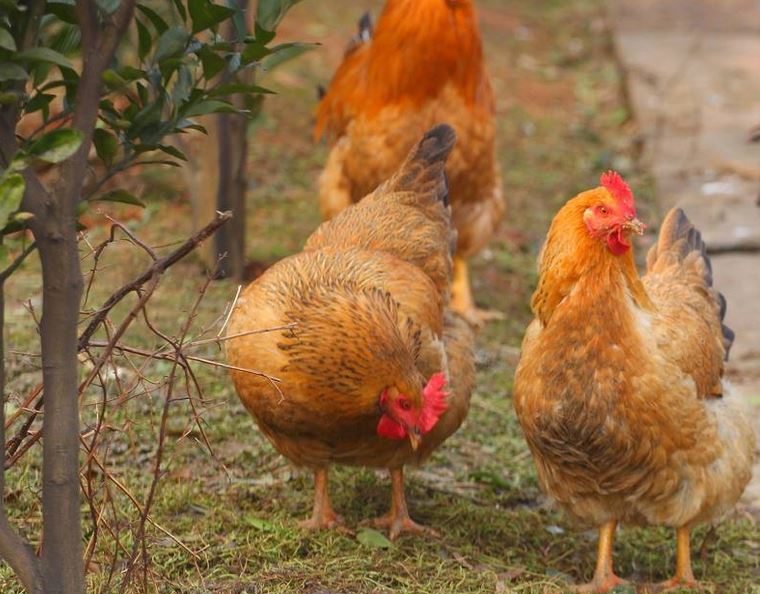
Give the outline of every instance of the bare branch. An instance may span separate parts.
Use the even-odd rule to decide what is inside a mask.
[[[32,241],[24,249],[14,260],[10,265],[0,272],[0,283],[2,283],[16,271],[23,262],[36,248],[36,242]]]
[[[126,295],[138,289],[151,279],[162,274],[166,270],[194,250],[199,244],[210,236],[224,223],[231,218],[232,214],[230,211],[222,213],[217,212],[215,219],[184,242],[171,254],[154,262],[152,266],[131,282],[125,285],[111,295],[98,312],[94,316],[80,337],[79,342],[80,351],[87,344],[92,336],[114,306],[120,302]]]

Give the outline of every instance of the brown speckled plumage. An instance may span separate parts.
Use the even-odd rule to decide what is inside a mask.
[[[266,378],[239,371],[231,371],[239,396],[276,449],[295,463],[319,470],[333,463],[392,468],[422,461],[462,424],[467,412],[474,379],[472,347],[473,335],[468,325],[446,309],[451,270],[451,248],[455,235],[449,222],[443,164],[455,140],[450,127],[440,126],[428,133],[397,174],[369,197],[318,229],[308,240],[304,251],[278,262],[242,292],[229,323],[228,334],[285,325],[293,327],[228,340],[228,359],[233,366],[257,370],[279,379],[276,387]],[[415,401],[430,376],[443,370],[448,378],[448,407],[431,431],[424,435],[416,452],[407,439],[387,439],[376,435],[381,412],[377,397],[391,384]],[[405,236],[398,231],[406,219],[415,221]]]
[[[658,244],[649,253],[647,275],[639,279],[631,251],[617,257],[585,230],[583,210],[610,197],[603,188],[585,192],[567,203],[553,220],[539,263],[540,281],[532,302],[536,318],[527,330],[514,385],[514,406],[534,457],[542,487],[569,513],[584,523],[598,526],[615,521],[686,527],[716,518],[736,502],[750,478],[755,436],[737,398],[722,380],[724,356],[733,334],[721,324],[726,302],[713,288],[709,261],[697,232],[679,209],[672,210],[663,221]]]

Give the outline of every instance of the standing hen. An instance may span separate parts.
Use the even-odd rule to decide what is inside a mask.
[[[458,139],[447,165],[454,225],[458,231],[452,292],[452,307],[475,323],[487,319],[490,315],[477,309],[472,298],[466,260],[482,249],[491,238],[503,215],[504,203],[494,147],[493,97],[489,79],[484,67],[481,41],[472,0],[388,0],[374,30],[366,18],[362,19],[359,35],[353,39],[318,108],[315,135],[318,139],[325,133],[335,141],[319,183],[320,203],[323,216],[328,219],[367,194],[393,173],[423,132],[440,121],[449,122],[454,128]]]
[[[237,368],[253,369],[277,378],[276,382],[240,370],[231,373],[240,398],[276,449],[296,464],[312,468],[316,477],[313,516],[302,525],[316,528],[333,527],[341,521],[331,507],[327,486],[328,466],[336,464],[389,468],[392,480],[391,512],[374,524],[388,526],[392,539],[403,531],[420,532],[425,530],[409,518],[403,490],[403,465],[420,463],[460,426],[467,413],[474,376],[471,330],[465,321],[446,311],[455,231],[451,230],[444,165],[455,139],[452,128],[442,125],[428,132],[393,177],[364,200],[322,225],[308,241],[305,251],[278,262],[244,290],[235,307],[229,326],[228,360]],[[259,333],[250,332],[284,326],[289,328]]]
[[[514,406],[534,458],[542,487],[574,518],[599,527],[599,549],[594,579],[580,591],[606,592],[622,581],[613,573],[612,546],[616,523],[627,522],[670,526],[677,530],[676,573],[662,588],[694,584],[689,547],[690,528],[717,518],[734,505],[750,478],[755,436],[737,398],[722,379],[725,359],[734,334],[722,324],[726,306],[723,296],[712,287],[711,265],[700,235],[679,208],[666,215],[658,241],[648,254],[646,276],[638,278],[630,242],[631,233],[643,233],[644,225],[637,219],[633,195],[619,175],[611,171],[601,177],[602,187],[584,192],[567,202],[553,220],[539,261],[539,283],[531,304],[536,317],[526,332],[514,386]]]

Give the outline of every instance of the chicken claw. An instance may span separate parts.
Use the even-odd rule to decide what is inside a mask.
[[[321,468],[314,471],[315,490],[313,511],[311,517],[305,520],[299,521],[299,527],[306,530],[334,529],[349,530],[343,527],[343,518],[334,511],[330,503],[327,478],[328,472],[326,468]]]
[[[419,524],[410,518],[408,514],[390,512],[384,516],[371,520],[370,523],[373,527],[380,528],[388,528],[389,539],[393,541],[399,536],[404,533],[437,538],[440,536],[435,530],[429,527]]]
[[[385,515],[369,521],[369,524],[374,527],[389,528],[389,540],[394,540],[403,533],[407,533],[437,538],[439,534],[431,528],[419,524],[412,520],[409,515],[404,493],[403,480],[403,468],[389,469],[392,483],[392,493],[391,510]]]

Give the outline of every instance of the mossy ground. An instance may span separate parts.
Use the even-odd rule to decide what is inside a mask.
[[[311,476],[291,468],[265,441],[237,399],[223,369],[198,369],[207,400],[203,419],[216,460],[201,446],[196,433],[184,431],[190,411],[186,400],[173,404],[165,471],[151,516],[195,553],[191,554],[150,525],[147,534],[150,568],[146,589],[157,592],[292,593],[549,593],[566,591],[566,582],[590,579],[595,559],[595,534],[577,530],[545,500],[538,489],[532,462],[514,416],[509,395],[522,333],[530,317],[528,303],[535,281],[535,258],[550,218],[563,201],[597,182],[600,170],[615,166],[636,189],[644,220],[657,220],[650,182],[635,166],[635,130],[628,119],[620,75],[614,60],[601,0],[483,0],[479,4],[486,53],[496,92],[500,158],[508,207],[504,228],[473,266],[474,290],[480,305],[505,312],[505,321],[490,324],[477,340],[478,381],[468,422],[423,468],[407,472],[407,495],[413,517],[439,531],[440,539],[404,537],[388,548],[367,546],[348,533],[302,534],[295,522],[311,510]],[[314,184],[327,150],[309,140],[316,83],[327,82],[360,13],[370,4],[377,15],[379,2],[308,1],[298,5],[282,24],[285,38],[322,41],[320,48],[274,73],[266,83],[278,90],[251,131],[249,251],[250,259],[268,263],[295,251],[319,221]],[[693,534],[695,571],[707,591],[723,594],[760,592],[760,527],[741,509],[708,534],[702,528]],[[162,403],[160,393],[126,403],[112,413],[114,427],[129,417],[135,421],[129,432],[111,436],[110,465],[117,478],[142,500],[152,475],[153,436]],[[6,344],[18,353],[7,358],[13,403],[35,382],[37,359],[17,352],[35,350],[32,323],[24,302],[40,307],[35,263],[31,262],[8,286]],[[667,578],[673,567],[674,538],[667,530],[622,528],[617,536],[615,564],[619,575],[646,583]],[[337,468],[330,474],[334,504],[350,526],[385,512],[389,502],[388,477],[370,470]],[[150,205],[135,231],[157,245],[189,231],[190,208],[173,176],[143,176]],[[168,272],[151,309],[157,324],[174,335],[204,279],[196,262],[186,262]],[[38,543],[39,452],[34,450],[7,474],[6,505],[20,529]],[[95,303],[148,262],[124,246],[110,250],[91,301]],[[232,298],[236,287],[225,281],[212,284],[198,315],[196,330],[214,322]],[[120,567],[109,587],[104,586],[109,549],[97,551],[90,581],[93,592],[118,590]],[[1,566],[0,591],[19,592],[6,566]],[[139,323],[128,337],[132,343],[151,344]],[[150,368],[155,377],[168,372],[165,361]],[[131,525],[123,524],[124,544],[131,547]],[[208,347],[205,356],[222,358],[217,349]],[[124,496],[115,495],[117,504],[127,506]]]

